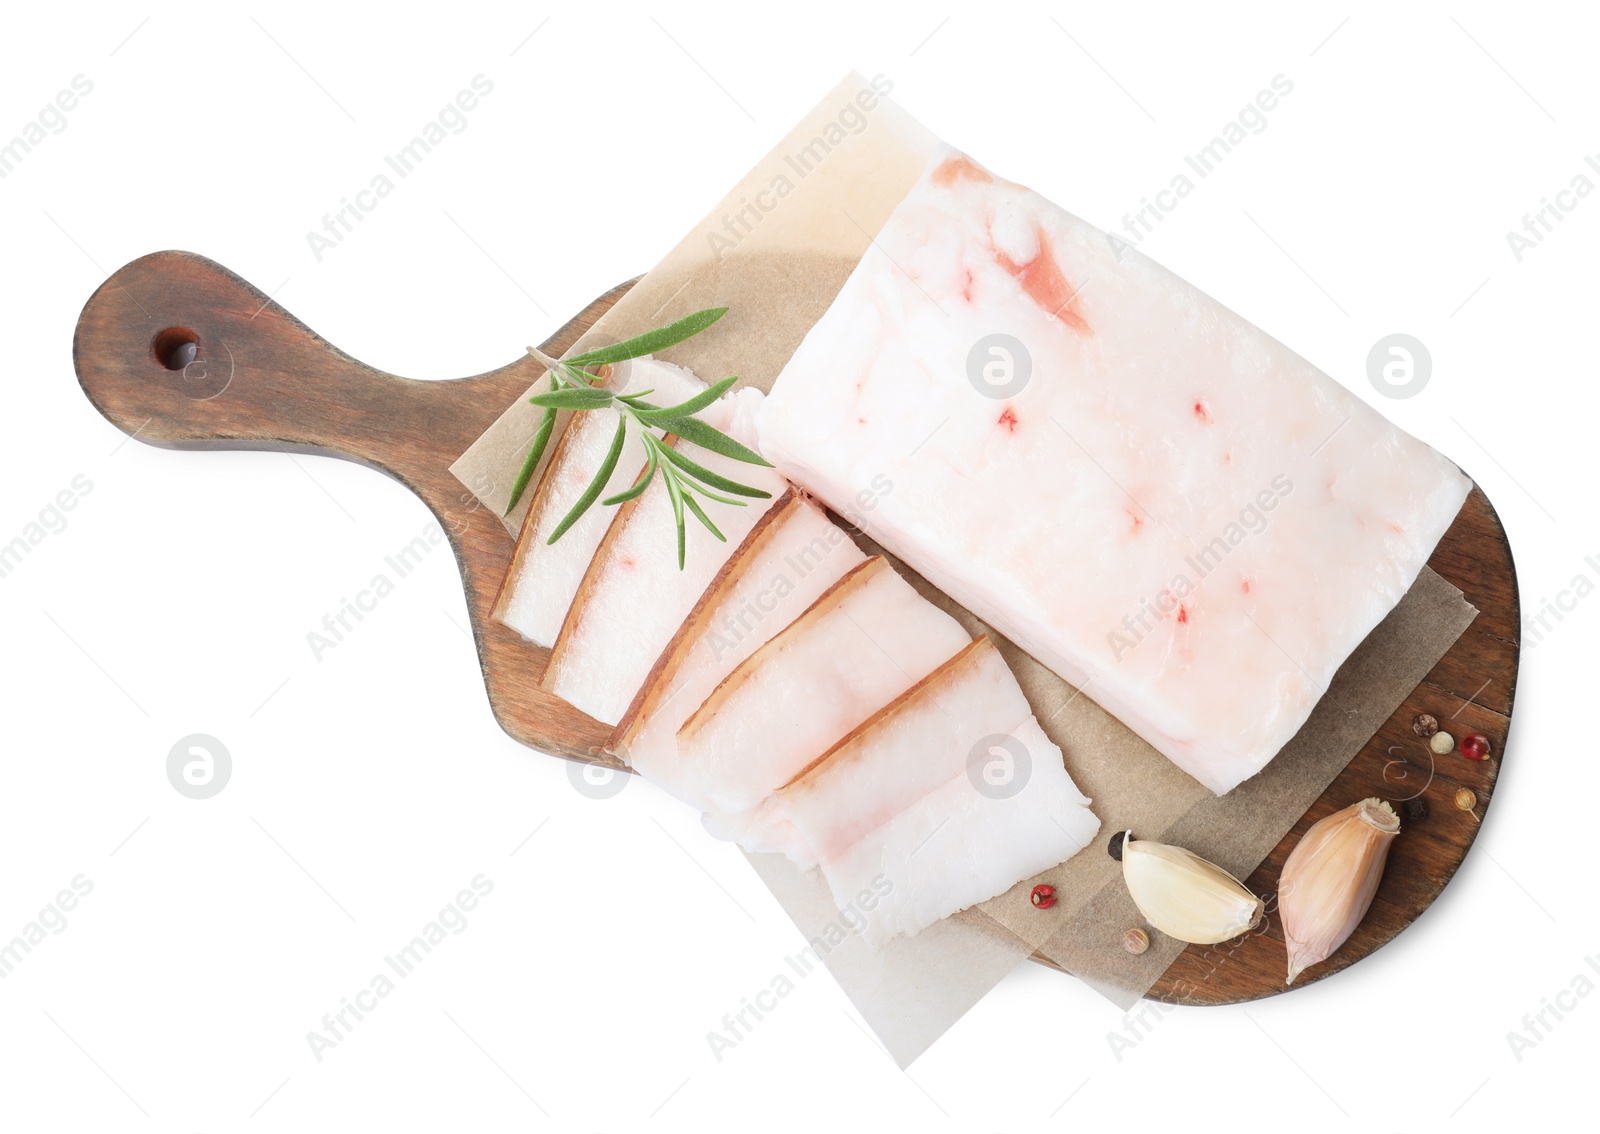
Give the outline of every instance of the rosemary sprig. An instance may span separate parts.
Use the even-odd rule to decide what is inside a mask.
[[[550,371],[550,391],[529,397],[530,402],[545,409],[533,443],[515,482],[506,514],[516,506],[548,443],[557,410],[586,411],[613,407],[618,413],[618,425],[607,454],[590,485],[552,531],[547,542],[554,543],[594,504],[616,468],[630,421],[638,429],[646,451],[646,467],[633,486],[600,502],[611,507],[641,495],[658,474],[662,477],[675,516],[679,569],[684,567],[686,546],[685,512],[693,515],[718,541],[727,541],[695,497],[745,507],[745,498],[770,498],[770,493],[740,483],[704,467],[682,453],[665,439],[668,434],[730,459],[771,467],[759,454],[694,416],[720,398],[738,379],[730,377],[675,406],[661,407],[644,400],[652,389],[623,396],[593,384],[601,377],[590,369],[650,354],[682,341],[712,325],[727,309],[712,307],[628,340],[557,361],[531,346],[528,352]]]

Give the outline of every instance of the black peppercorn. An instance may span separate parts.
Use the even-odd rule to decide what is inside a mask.
[[[1113,860],[1121,861],[1123,856],[1123,846],[1126,832],[1120,831],[1114,834],[1111,838],[1108,845],[1108,853]]]
[[[1425,818],[1428,813],[1428,807],[1426,801],[1419,796],[1405,801],[1402,808],[1405,819],[1410,822],[1416,822]]]

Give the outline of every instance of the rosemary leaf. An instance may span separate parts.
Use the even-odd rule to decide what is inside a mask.
[[[597,365],[617,362],[653,353],[687,339],[713,324],[727,312],[726,307],[701,310],[665,326],[613,345],[582,353],[564,360],[569,366]]]
[[[684,504],[720,542],[726,542],[726,538],[711,521],[691,494],[685,492],[683,496]]]
[[[513,484],[509,502],[502,516],[508,515],[517,505],[530,480],[549,441],[553,428],[555,417],[555,410],[546,408],[527,455]]]
[[[684,522],[684,494],[670,466],[662,470],[674,515],[677,531],[678,566],[682,571],[685,565],[686,533]]]
[[[693,461],[677,449],[668,448],[663,450],[663,456],[685,473],[709,486],[732,494],[753,498],[770,498],[771,494],[764,490],[748,487],[710,470]]]
[[[699,419],[691,417],[658,417],[655,413],[636,412],[636,416],[649,425],[657,427],[710,451],[729,458],[764,467],[772,467],[769,462],[753,451]]]
[[[602,376],[563,361],[561,365],[562,372],[573,384],[582,388],[592,388],[602,380]]]
[[[707,499],[731,506],[744,507],[748,505],[748,500],[741,499],[722,495],[692,480],[685,478],[683,483],[685,488],[698,493]]]
[[[584,514],[600,495],[616,467],[626,435],[627,419],[619,413],[616,429],[608,452],[593,480],[568,513],[559,523],[548,538],[547,543],[552,544],[558,539]]]
[[[600,408],[610,405],[615,399],[615,395],[610,391],[598,388],[577,386],[534,395],[528,399],[532,404],[551,409],[583,410]]]
[[[632,487],[601,502],[603,506],[612,506],[621,504],[642,494],[651,482],[657,470],[659,458],[655,449],[647,441],[648,454],[647,465],[640,477]]]
[[[737,381],[737,376],[732,376],[719,382],[677,406],[661,408],[646,404],[640,406],[635,399],[643,395],[630,395],[628,399],[631,405],[646,412],[671,417],[685,417],[690,416],[711,405]]]

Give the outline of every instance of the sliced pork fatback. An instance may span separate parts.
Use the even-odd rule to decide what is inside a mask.
[[[702,823],[708,832],[718,839],[736,843],[749,852],[783,854],[802,870],[809,870],[817,864],[815,856],[795,825],[783,811],[775,795],[767,797],[758,807],[735,813],[709,810],[702,814]]]
[[[865,919],[864,938],[875,945],[901,934],[913,934],[945,916],[992,897],[1072,856],[1093,840],[1100,824],[1064,767],[1062,752],[1040,729],[1015,678],[987,637],[978,639],[848,735],[804,773],[776,793],[777,803],[815,856],[841,910],[855,901]],[[870,909],[856,899],[863,894],[880,895]]]
[[[555,642],[543,683],[544,688],[602,723],[617,725],[662,652],[728,558],[785,489],[785,481],[771,469],[743,463],[680,441],[679,450],[705,468],[771,494],[771,499],[752,499],[744,508],[706,500],[702,506],[727,540],[720,542],[687,513],[686,551],[683,569],[678,564],[677,531],[664,479],[659,473],[642,495],[616,508],[610,524],[587,569]],[[753,419],[762,397],[759,391],[747,388],[718,400],[697,416],[744,445],[754,445]]]
[[[918,594],[880,555],[858,564],[798,618],[733,670],[686,722],[677,735],[681,761],[703,789],[715,816],[706,824],[715,833],[745,830],[741,841],[755,843],[764,824],[750,813],[853,729],[964,648],[971,637],[954,619]]]
[[[702,811],[714,806],[679,757],[677,731],[716,688],[743,661],[795,619],[842,576],[867,558],[851,539],[811,500],[791,490],[767,512],[728,561],[664,650],[615,732],[612,746],[643,776]]]
[[[512,563],[494,610],[496,618],[536,644],[547,647],[553,645],[586,570],[613,517],[613,509],[592,506],[553,545],[546,541],[596,476],[612,443],[618,415],[613,408],[574,414],[554,447],[526,513]],[[606,387],[623,394],[653,390],[652,405],[676,405],[704,390],[704,384],[684,368],[646,357],[615,364]],[[636,431],[630,429],[602,497],[614,495],[635,481],[647,461],[644,446]]]
[[[1213,792],[1224,793],[1261,769],[1303,724],[1339,666],[1410,587],[1471,488],[1459,470],[1266,334],[1151,261],[1039,197],[952,152],[935,162],[885,224],[836,299],[778,377],[760,416],[762,453],[794,481],[842,510],[881,477],[895,486],[857,520],[876,541],[1111,712]]]

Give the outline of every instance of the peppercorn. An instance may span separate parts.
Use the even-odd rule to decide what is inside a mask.
[[[1030,896],[1031,905],[1040,909],[1047,909],[1053,906],[1057,901],[1054,888],[1047,884],[1038,884],[1032,890]]]
[[[1460,750],[1462,755],[1469,759],[1480,761],[1486,759],[1490,752],[1490,742],[1483,734],[1470,734],[1460,742]]]
[[[1448,732],[1440,731],[1433,735],[1429,742],[1430,750],[1437,755],[1449,754],[1455,747],[1455,740]]]
[[[1415,716],[1412,726],[1413,732],[1418,736],[1424,738],[1430,738],[1439,730],[1439,721],[1431,714],[1424,713]]]
[[[1421,796],[1405,801],[1402,807],[1403,815],[1408,822],[1417,822],[1425,818],[1428,813],[1428,807],[1426,801]]]
[[[1124,949],[1133,954],[1143,954],[1149,948],[1149,940],[1147,935],[1141,928],[1132,928],[1126,931],[1123,941]]]
[[[1466,811],[1471,811],[1475,808],[1477,801],[1475,793],[1466,788],[1460,788],[1455,794],[1454,801],[1457,808]]]

